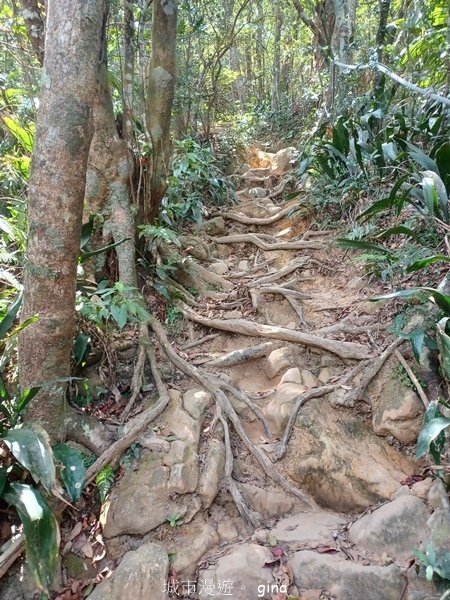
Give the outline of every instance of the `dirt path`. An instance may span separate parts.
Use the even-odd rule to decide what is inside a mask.
[[[375,291],[367,286],[358,267],[334,245],[331,232],[319,231],[293,213],[299,201],[277,205],[284,178],[270,177],[270,168],[264,165],[243,175],[244,190],[238,193],[240,203],[227,212],[219,213],[202,226],[199,240],[190,244],[191,255],[204,254],[194,271],[202,281],[203,294],[189,305],[179,302],[180,320],[173,317],[171,342],[156,322],[153,329],[170,363],[164,371],[170,399],[169,406],[153,425],[153,434],[137,466],[122,478],[106,502],[101,519],[110,559],[119,559],[131,549],[152,554],[161,543],[171,558],[171,564],[161,567],[160,579],[170,567],[171,578],[164,587],[172,599],[227,595],[239,600],[300,598],[301,588],[311,591],[301,598],[399,599],[405,588],[405,563],[423,532],[392,528],[392,522],[411,521],[411,512],[419,516],[414,522],[422,527],[426,512],[424,500],[432,482],[417,475],[411,448],[422,419],[423,407],[414,392],[391,376],[397,343],[386,334],[385,309],[367,301]],[[376,536],[368,523],[357,536],[350,526],[368,507],[390,500],[405,481],[419,486],[415,495],[408,486],[406,500],[388,502],[386,520],[376,524]],[[96,600],[114,594],[109,580],[98,586],[90,598]],[[248,188],[249,183],[262,179],[264,188]],[[386,542],[369,544],[372,534]],[[209,595],[204,582],[210,581]]]
[[[281,204],[284,182],[280,160],[262,163],[243,175],[239,204],[207,221],[185,251],[198,258],[191,271],[203,293],[172,311],[170,341],[156,321],[152,326],[160,347],[159,363],[165,363],[157,389],[167,406],[138,441],[143,454],[115,485],[103,507],[100,521],[108,554],[98,563],[114,574],[95,588],[90,600],[231,597],[235,600],[335,599],[340,600],[401,600],[421,587],[409,570],[414,550],[428,534],[428,493],[431,487],[444,504],[444,492],[423,475],[413,459],[413,445],[421,425],[424,406],[413,390],[393,374],[399,342],[386,333],[390,308],[367,301],[376,291],[368,286],[358,266],[333,244],[333,233],[318,230],[294,213],[299,200]],[[67,560],[78,551],[71,549],[64,558],[68,578],[74,577]],[[84,557],[90,573],[92,558]]]

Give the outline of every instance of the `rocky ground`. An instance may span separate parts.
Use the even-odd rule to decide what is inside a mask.
[[[169,405],[139,440],[143,455],[113,488],[103,506],[100,521],[107,554],[97,561],[69,543],[63,563],[69,578],[92,577],[104,569],[113,573],[94,588],[88,599],[101,600],[229,597],[238,600],[334,599],[339,600],[423,600],[440,597],[441,590],[426,581],[423,567],[416,564],[414,550],[428,547],[448,548],[450,537],[449,499],[440,481],[429,477],[425,465],[414,460],[414,444],[423,420],[424,402],[404,377],[399,376],[398,351],[411,363],[407,347],[388,335],[391,306],[367,301],[377,291],[365,281],[358,267],[334,245],[331,232],[314,230],[308,220],[277,204],[283,193],[283,174],[289,167],[289,150],[275,158],[260,152],[257,165],[243,169],[240,205],[211,219],[196,233],[203,242],[190,245],[190,251],[212,276],[207,290],[190,308],[183,304],[171,341],[178,354],[200,374],[195,381],[177,376],[174,365],[167,364],[163,371],[170,395]],[[212,387],[215,383],[225,390],[232,407],[225,411]]]

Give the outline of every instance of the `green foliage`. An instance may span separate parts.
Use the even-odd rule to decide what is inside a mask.
[[[138,442],[134,442],[122,455],[119,462],[121,467],[127,471],[131,471],[134,467],[135,463],[140,459],[141,455],[141,447]]]
[[[181,515],[177,513],[177,514],[168,516],[167,521],[170,525],[173,529],[174,528],[181,525],[183,523]]]
[[[437,553],[435,549],[431,544],[428,543],[425,554],[419,550],[415,550],[414,553],[419,560],[426,568],[426,578],[429,582],[433,580],[434,574],[445,580],[450,581],[450,552],[441,551]],[[443,599],[446,596],[442,596]]]
[[[77,292],[77,311],[84,317],[93,322],[100,327],[107,325],[112,322],[121,330],[128,323],[139,323],[148,318],[148,314],[143,305],[142,299],[136,289],[125,285],[119,281],[115,283],[113,287],[108,287],[108,281],[104,280],[98,284],[96,289],[84,289],[85,294],[81,291]]]
[[[53,581],[58,563],[59,533],[58,523],[45,498],[35,486],[7,479],[14,474],[13,467],[29,473],[35,482],[39,482],[48,494],[53,494],[60,497],[57,475],[59,473],[71,500],[75,501],[79,499],[84,483],[84,468],[81,453],[61,443],[52,450],[47,434],[37,425],[11,429],[2,435],[0,439],[9,449],[11,456],[8,466],[0,467],[0,496],[9,504],[15,507],[23,525],[28,565],[37,586],[47,592]]]
[[[95,482],[99,492],[100,498],[102,504],[104,503],[109,492],[114,482],[115,476],[115,470],[109,465],[105,465],[99,472],[96,477]]]
[[[184,221],[191,221],[197,223],[201,223],[209,204],[217,206],[223,205],[231,200],[233,191],[231,185],[224,177],[210,148],[201,145],[191,137],[175,143],[173,158],[173,169],[168,188],[167,195],[163,201],[160,213],[160,219],[171,227]]]

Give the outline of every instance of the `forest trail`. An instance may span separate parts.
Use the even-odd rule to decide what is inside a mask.
[[[190,306],[181,302],[172,317],[170,342],[177,354],[172,362],[196,381],[180,377],[171,363],[162,370],[169,387],[170,405],[139,441],[144,451],[140,461],[115,486],[104,506],[101,520],[109,561],[121,561],[113,576],[100,584],[88,598],[193,598],[229,596],[236,600],[306,598],[310,599],[393,600],[421,597],[413,595],[426,586],[409,567],[414,550],[428,534],[428,494],[444,503],[445,493],[438,483],[422,475],[413,458],[413,443],[420,428],[424,407],[417,394],[395,372],[401,342],[389,338],[387,306],[368,301],[377,291],[366,282],[358,265],[335,246],[332,232],[316,230],[298,211],[299,198],[280,204],[288,162],[272,176],[274,158],[264,152],[241,177],[238,205],[213,215],[202,226],[187,252],[196,256],[206,289]],[[148,564],[154,565],[149,578]]]

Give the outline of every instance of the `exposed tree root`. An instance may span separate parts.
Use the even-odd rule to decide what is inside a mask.
[[[387,347],[377,360],[373,361],[367,361],[366,364],[371,364],[367,369],[358,385],[348,391],[341,389],[337,391],[334,398],[334,402],[336,405],[340,405],[348,407],[353,407],[357,401],[361,400],[362,401],[367,402],[366,395],[366,391],[369,384],[378,373],[389,357],[405,340],[403,339],[397,339]],[[357,374],[355,371],[353,377]]]
[[[282,179],[280,182],[273,190],[269,195],[268,198],[272,199],[282,194],[289,180],[290,179]]]
[[[219,418],[224,430],[224,437],[226,454],[225,469],[224,467],[225,482],[226,486],[230,493],[240,514],[246,523],[255,529],[259,528],[263,522],[263,518],[260,514],[248,507],[237,484],[232,475],[234,459],[231,444],[229,428],[227,421],[221,413],[219,408]]]
[[[293,272],[297,269],[304,266],[309,260],[309,258],[301,257],[303,258],[297,258],[289,262],[286,266],[274,273],[257,278],[252,281],[252,286],[257,286],[274,282]]]
[[[180,310],[185,317],[193,321],[208,327],[254,337],[265,337],[271,339],[277,339],[318,348],[332,353],[344,359],[350,359],[361,360],[369,357],[369,352],[367,347],[357,343],[326,339],[312,334],[292,330],[280,327],[260,324],[242,319],[230,319],[226,320],[212,319],[200,315],[182,303],[177,303]]]
[[[203,366],[212,367],[231,367],[248,361],[266,356],[274,349],[274,344],[271,342],[267,342],[257,345],[233,351],[221,357],[207,361]]]
[[[214,213],[213,216],[220,216],[228,220],[232,220],[242,224],[249,225],[269,225],[277,222],[287,215],[292,211],[292,206],[283,209],[273,215],[269,217],[249,217],[245,215],[240,215],[240,214],[225,212],[227,213],[220,212]]]
[[[179,356],[173,349],[168,340],[164,329],[159,321],[155,317],[150,316],[149,323],[155,333],[162,348],[171,362],[186,375],[196,381],[211,393],[213,394],[217,405],[220,409],[223,416],[226,416],[231,423],[244,444],[251,454],[262,468],[267,476],[282,487],[285,491],[296,496],[310,508],[317,507],[314,501],[306,494],[294,486],[283,477],[275,467],[263,451],[252,443],[230,401],[223,390],[216,382],[217,378],[201,370],[190,364]]]
[[[286,452],[288,443],[290,438],[301,406],[310,399],[320,397],[334,391],[337,386],[335,385],[326,385],[309,390],[301,394],[295,398],[295,403],[277,450],[274,454],[275,461],[278,461],[282,459]]]
[[[273,238],[273,243],[268,243],[261,239],[262,235],[250,234],[233,234],[222,237],[214,237],[210,238],[214,243],[221,244],[248,243],[252,243],[262,250],[266,251],[285,250],[312,249],[323,249],[324,247],[322,243],[310,241],[300,241],[278,242]]]
[[[101,469],[123,453],[144,431],[153,420],[162,413],[169,404],[170,398],[166,387],[159,373],[153,348],[148,344],[146,351],[153,377],[159,396],[157,403],[153,406],[145,410],[125,424],[122,437],[109,447],[86,472],[86,484],[90,483]]]
[[[281,286],[262,285],[256,289],[257,292],[265,294],[278,294],[287,297],[287,296],[301,300],[307,300],[312,298],[311,295]]]

